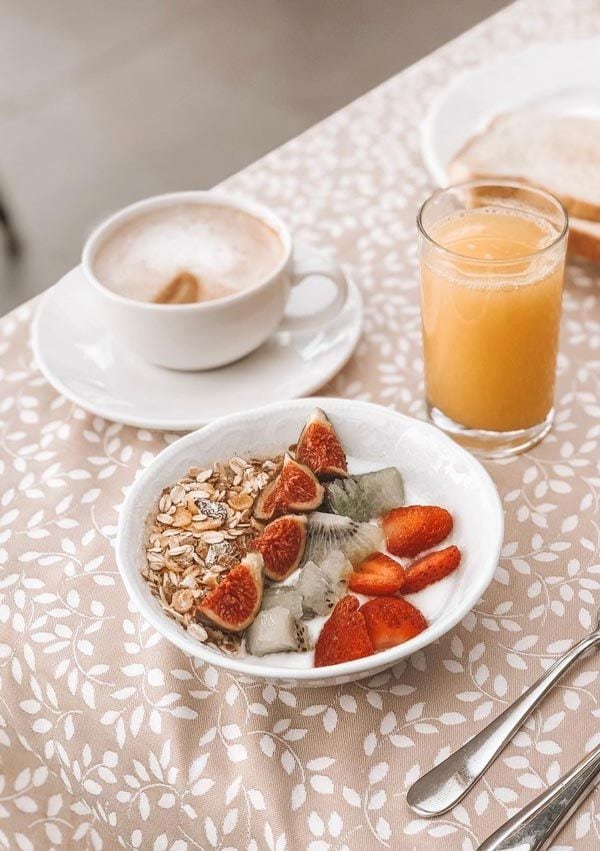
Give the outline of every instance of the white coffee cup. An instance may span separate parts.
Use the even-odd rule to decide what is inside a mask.
[[[343,307],[347,294],[347,280],[339,266],[311,250],[294,245],[290,230],[271,210],[257,203],[219,192],[187,191],[156,196],[128,206],[106,219],[85,242],[82,259],[83,270],[96,295],[98,306],[119,341],[144,359],[160,366],[181,370],[202,370],[223,366],[247,355],[263,343],[278,327],[293,330],[318,326],[334,318]],[[99,249],[116,229],[132,218],[159,208],[183,203],[224,206],[250,214],[271,228],[280,239],[283,249],[280,262],[263,280],[251,287],[221,298],[185,304],[160,304],[128,298],[104,286],[95,273],[94,262]],[[308,277],[318,275],[330,279],[337,289],[334,299],[321,309],[307,315],[292,317],[284,316],[291,288],[301,284]]]

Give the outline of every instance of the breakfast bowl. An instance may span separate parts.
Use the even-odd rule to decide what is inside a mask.
[[[162,636],[189,655],[237,675],[286,684],[335,685],[372,676],[434,642],[458,624],[482,596],[493,578],[503,540],[503,511],[494,483],[479,462],[435,427],[378,405],[352,400],[304,398],[227,416],[174,442],[154,459],[130,487],[120,512],[116,546],[117,563],[128,594],[140,613]],[[393,647],[342,663],[314,667],[314,651],[275,653],[260,657],[244,651],[244,644],[232,654],[204,642],[169,615],[148,582],[147,542],[150,518],[156,515],[163,493],[192,469],[201,470],[234,459],[266,459],[281,455],[288,447],[295,445],[303,426],[316,407],[322,409],[330,420],[345,451],[350,474],[360,474],[393,466],[401,472],[405,506],[444,506],[453,518],[453,527],[445,542],[462,553],[460,564],[450,575],[409,596],[425,617],[428,625],[419,634]]]

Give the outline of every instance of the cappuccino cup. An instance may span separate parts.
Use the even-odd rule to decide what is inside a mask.
[[[204,370],[226,365],[241,358],[258,348],[277,329],[294,331],[316,327],[334,319],[347,301],[347,280],[337,264],[294,241],[289,229],[268,207],[224,193],[208,191],[186,191],[153,197],[126,207],[105,220],[89,237],[83,249],[82,266],[103,318],[120,343],[144,359],[159,366],[180,370]],[[291,290],[311,276],[325,277],[333,284],[335,296],[321,309],[299,315],[285,315]]]

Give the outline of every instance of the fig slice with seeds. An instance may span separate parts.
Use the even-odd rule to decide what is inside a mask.
[[[287,507],[293,511],[308,512],[316,510],[321,504],[326,492],[309,467],[295,460],[290,456],[286,454],[280,478],[285,494]]]
[[[313,472],[306,466],[294,460],[290,455],[286,453],[281,471],[278,477],[262,491],[255,503],[254,515],[258,520],[268,521],[280,516],[289,512],[307,512],[312,511],[319,507],[324,498],[324,488],[318,481]]]
[[[348,472],[346,456],[333,426],[324,412],[319,408],[314,408],[303,429],[296,447],[296,457],[299,462],[307,466],[320,478],[342,478],[347,476]]]
[[[225,577],[217,586],[202,599],[198,608],[199,612],[210,621],[223,629],[233,632],[240,632],[250,625],[259,611],[262,599],[263,585],[263,557],[258,553],[248,553]]]
[[[307,519],[305,515],[295,515],[287,514],[274,520],[266,526],[262,533],[250,543],[250,548],[254,551],[258,552],[263,556],[265,574],[270,580],[279,581],[286,579],[299,565],[304,553],[307,535]]]
[[[268,521],[285,512],[285,506],[283,502],[283,494],[279,486],[279,477],[277,477],[262,490],[255,502],[254,509],[254,517],[259,520],[264,521]]]

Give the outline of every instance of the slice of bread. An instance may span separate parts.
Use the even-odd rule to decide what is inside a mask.
[[[572,254],[594,261],[600,261],[600,222],[592,222],[585,220],[570,217],[569,225],[568,251]]]
[[[519,111],[498,116],[485,131],[469,140],[450,165],[449,176],[454,181],[473,178],[502,177],[522,180],[543,187],[560,199],[570,214],[575,217],[600,222],[600,120],[575,116],[556,116],[533,111]]]

